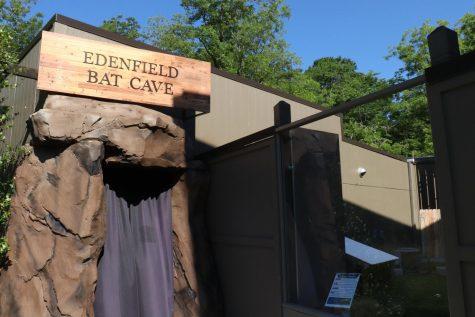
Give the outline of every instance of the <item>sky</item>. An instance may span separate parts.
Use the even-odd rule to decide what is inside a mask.
[[[311,65],[315,59],[330,56],[341,56],[353,59],[361,72],[372,71],[378,73],[380,77],[390,78],[401,65],[396,59],[385,60],[390,48],[399,42],[404,31],[419,26],[426,20],[446,20],[453,24],[467,12],[475,13],[475,1],[471,0],[286,0],[286,4],[290,7],[292,14],[290,19],[286,21],[286,38],[292,51],[300,57],[304,69]],[[33,12],[43,12],[46,22],[53,14],[58,13],[97,26],[104,20],[119,14],[136,17],[142,25],[146,24],[149,17],[160,15],[167,17],[183,12],[179,0],[38,0]]]

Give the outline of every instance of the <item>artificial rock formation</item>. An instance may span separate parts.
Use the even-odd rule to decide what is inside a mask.
[[[102,164],[130,164],[146,167],[162,168],[180,174],[186,170],[184,132],[179,123],[171,117],[154,110],[134,105],[112,103],[83,98],[49,95],[45,101],[43,108],[31,116],[33,139],[31,152],[17,169],[15,178],[16,192],[12,202],[12,213],[7,234],[10,247],[9,258],[10,264],[6,271],[0,271],[0,317],[61,316],[94,316],[93,307],[95,286],[97,281],[97,264],[105,239],[106,226],[103,175]],[[212,303],[217,293],[215,288],[207,286],[200,290],[201,274],[196,273],[195,255],[196,251],[190,221],[193,203],[188,195],[185,178],[182,178],[172,191],[175,268],[175,316],[199,316],[206,310],[211,317],[213,308],[200,307],[200,297],[205,298],[201,302]],[[204,249],[199,261],[205,261],[208,256]],[[211,296],[205,296],[206,289],[212,290]],[[198,246],[206,246],[206,242],[199,242]]]
[[[190,162],[187,171],[172,189],[173,246],[174,260],[174,288],[175,294],[174,317],[202,316],[209,317],[218,317],[223,315],[216,273],[205,224],[205,211],[209,176],[203,162]],[[190,222],[191,226],[183,225]]]
[[[31,116],[31,120],[35,137],[42,143],[59,144],[69,144],[83,140],[93,139],[103,142],[111,153],[106,158],[106,163],[125,163],[148,167],[181,168],[185,167],[184,138],[184,130],[173,122],[173,118],[154,110],[134,105],[112,103],[83,98],[77,98],[55,95],[47,98],[43,108]]]
[[[7,234],[11,249],[9,256],[11,263],[6,272],[2,272],[0,278],[0,286],[3,290],[0,294],[0,316],[91,316],[95,282],[97,278],[97,262],[105,236],[103,189],[101,170],[101,160],[103,156],[103,145],[100,141],[89,140],[74,144],[55,157],[48,151],[34,150],[18,168],[16,174],[16,193],[12,205],[12,213]]]

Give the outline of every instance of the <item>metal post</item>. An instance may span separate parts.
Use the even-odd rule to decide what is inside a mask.
[[[385,88],[358,98],[334,106],[326,110],[309,116],[293,122],[276,127],[276,132],[282,132],[297,128],[307,124],[321,120],[337,114],[346,112],[352,109],[386,97],[390,97],[399,92],[421,85],[425,83],[425,76],[422,75]]]
[[[292,225],[293,221],[291,215],[293,208],[293,203],[291,177],[289,166],[291,165],[291,153],[290,134],[288,131],[274,134],[275,142],[275,151],[277,172],[280,221],[281,241],[281,268],[283,296],[282,301],[284,303],[291,300],[296,296],[292,293],[296,288],[292,285],[295,281],[292,272],[294,272],[292,257],[293,251],[293,244],[290,238],[293,232]],[[281,101],[274,106],[274,128],[291,123],[291,114],[290,105],[283,101]]]

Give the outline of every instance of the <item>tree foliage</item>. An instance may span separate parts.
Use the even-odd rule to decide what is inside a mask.
[[[382,99],[356,108],[344,115],[344,131],[346,136],[395,154],[407,156],[414,156],[430,155],[432,151],[431,133],[427,110],[427,105],[423,88],[419,88],[407,91],[392,98]],[[321,85],[321,95],[324,104],[331,106],[345,102],[384,88],[398,80],[400,73],[396,74],[396,78],[388,80],[378,78],[375,73],[370,72],[364,73],[357,70],[356,63],[348,59],[337,57],[339,58],[324,58],[318,60],[305,72]]]
[[[103,29],[120,34],[134,40],[138,40],[142,38],[141,27],[139,23],[136,18],[132,17],[125,17],[122,15],[118,15],[107,20],[104,20],[101,26]]]
[[[416,156],[433,155],[432,139],[428,107],[424,86],[405,91],[397,96],[391,106],[390,118],[391,122],[390,137],[393,143],[389,150],[394,153],[402,154],[408,156]],[[427,21],[419,27],[409,30],[404,33],[401,40],[396,46],[391,49],[387,58],[396,58],[403,62],[403,66],[397,71],[392,81],[397,82],[415,76],[423,74],[425,68],[430,67],[430,60],[427,37],[435,28],[442,25],[447,26],[450,24],[446,21],[437,21],[434,25]],[[471,13],[467,13],[454,25],[454,29],[458,32],[460,48],[462,53],[466,53],[475,49],[475,15]]]
[[[19,54],[22,49],[26,47],[41,28],[43,23],[42,14],[37,14],[31,15],[30,12],[31,8],[36,2],[36,0],[0,0],[0,27],[13,36],[14,40],[12,44],[15,53]]]
[[[8,81],[6,76],[11,66],[15,65],[21,52],[37,33],[40,29],[42,25],[42,14],[30,15],[30,8],[35,2],[32,0],[0,0],[0,88],[4,88],[11,84]],[[11,113],[9,108],[4,105],[3,100],[0,100],[0,266],[4,264],[6,253],[8,250],[8,245],[4,236],[10,212],[10,204],[13,191],[13,174],[16,164],[21,156],[22,149],[15,149],[6,143],[5,133],[11,122]]]
[[[284,20],[291,16],[288,7],[284,5],[282,0],[182,0],[181,4],[184,9],[184,14],[176,15],[170,20],[159,17],[152,18],[148,26],[147,37],[152,44],[166,51],[193,58],[209,61],[218,68],[238,74],[261,83],[275,86],[292,72],[299,61],[297,57],[289,51],[287,42],[283,39],[284,27]]]
[[[462,53],[466,53],[475,50],[475,14],[467,13],[458,21],[456,31],[459,33],[460,47]]]
[[[441,25],[448,25],[448,21],[437,21],[434,25],[427,21],[419,27],[407,31],[403,34],[400,42],[389,51],[387,58],[396,58],[404,64],[394,75],[390,80],[382,79],[372,72],[363,73],[358,71],[356,63],[349,59],[341,57],[327,57],[316,60],[312,66],[289,79],[286,84],[279,87],[295,95],[330,107],[375,91],[390,85],[415,76],[421,75],[430,64],[427,36],[437,27]],[[398,154],[408,157],[433,155],[432,136],[424,85],[403,92],[391,98],[383,99],[357,108],[344,115],[344,132],[346,136],[363,142],[394,154]],[[466,53],[475,49],[475,14],[468,13],[461,18],[454,27],[458,33],[461,52]]]
[[[383,88],[389,85],[389,81],[378,78],[376,74],[372,72],[363,73],[357,70],[357,66],[355,62],[347,58],[339,57],[325,57],[315,61],[304,73],[308,77],[313,81],[318,84],[319,88],[317,96],[313,101],[329,107],[334,106],[370,93]],[[383,99],[352,110],[344,116],[344,126],[345,136],[362,141],[370,145],[380,148],[389,148],[391,143],[388,132],[388,114],[390,110],[391,101],[387,99]]]
[[[5,75],[8,67],[15,64],[22,49],[27,46],[42,26],[42,14],[36,14],[30,17],[30,8],[36,2],[33,0],[0,0],[0,88],[5,84]]]

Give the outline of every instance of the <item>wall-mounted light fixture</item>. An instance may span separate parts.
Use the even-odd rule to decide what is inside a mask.
[[[364,176],[367,172],[367,170],[363,167],[358,167],[357,172],[360,178]]]

